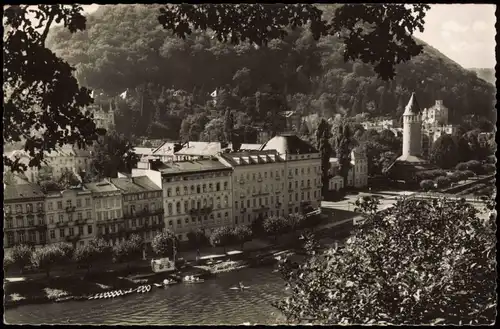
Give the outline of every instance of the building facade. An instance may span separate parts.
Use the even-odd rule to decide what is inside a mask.
[[[111,179],[111,183],[121,191],[122,197],[123,221],[117,219],[112,221],[114,222],[103,226],[100,232],[104,238],[115,241],[128,238],[132,234],[137,234],[143,238],[144,246],[149,249],[153,239],[158,233],[162,232],[165,226],[164,221],[163,195],[161,187],[157,185],[146,176],[128,178],[124,177]]]
[[[92,192],[92,205],[93,203],[92,216],[94,219],[94,226],[93,230],[96,236],[101,236],[112,245],[116,244],[123,240],[126,236],[119,236],[119,231],[124,229],[124,222],[122,210],[123,207],[121,190],[115,186],[108,180],[101,181],[103,182],[85,184],[85,187]]]
[[[348,173],[347,179],[347,183],[346,187],[362,188],[368,186],[368,160],[366,154],[359,148],[355,148],[351,153],[351,167]],[[339,174],[340,169],[340,165],[337,158],[330,158],[330,173],[332,177],[329,182],[329,190],[333,190],[337,191],[344,187],[344,182],[343,178]]]
[[[87,244],[90,240],[94,238],[95,230],[93,216],[92,198],[91,191],[81,187],[57,191],[47,191],[45,201],[45,206],[47,215],[48,243],[69,242],[76,246]]]
[[[4,250],[8,249],[17,244],[28,244],[39,247],[47,243],[47,225],[45,215],[44,195],[40,187],[34,184],[16,185],[4,186]]]
[[[276,150],[277,152],[284,161],[285,187],[283,199],[283,208],[285,215],[297,212],[305,212],[319,207],[322,199],[321,192],[321,163],[319,151],[306,142],[302,140],[294,134],[283,134],[274,137],[262,145],[261,151],[272,150]]]
[[[286,208],[285,193],[285,185],[286,181],[285,174],[285,161],[284,156],[280,156],[276,150],[270,150],[266,151],[250,151],[244,152],[222,153],[219,156],[220,161],[227,166],[233,168],[232,185],[234,224],[250,224],[259,217],[263,218],[274,215],[285,215]]]
[[[397,125],[396,120],[390,119],[386,119],[382,120],[368,121],[361,122],[361,125],[367,130],[372,129],[377,131],[380,132],[386,129],[390,130],[396,128]]]
[[[163,192],[164,220],[166,227],[175,233],[181,241],[187,240],[187,233],[193,230],[202,229],[208,234],[216,227],[233,225],[232,200],[232,168],[225,166],[216,159],[210,160],[183,161],[168,163],[162,163],[151,169],[145,170],[137,169],[132,171],[133,176],[146,175],[162,187]]]
[[[449,115],[449,109],[444,105],[442,100],[436,100],[434,105],[427,109],[426,107],[422,112],[422,117],[421,117],[423,125],[440,125],[438,126],[448,125]]]

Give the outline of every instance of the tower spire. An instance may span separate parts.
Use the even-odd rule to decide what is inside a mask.
[[[421,113],[420,107],[416,98],[415,93],[416,92],[412,92],[411,98],[405,108],[403,115],[417,115]]]

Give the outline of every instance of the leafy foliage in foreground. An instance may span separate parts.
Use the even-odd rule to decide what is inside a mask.
[[[81,5],[40,5],[36,6],[20,5],[11,5],[5,8],[4,19],[3,75],[4,81],[3,87],[4,99],[3,108],[4,130],[4,143],[24,142],[24,150],[28,152],[30,157],[29,166],[40,166],[44,156],[43,150],[50,151],[63,144],[76,144],[82,148],[91,144],[102,131],[97,129],[90,112],[83,111],[83,107],[91,104],[90,90],[84,88],[80,88],[73,74],[74,69],[66,62],[46,47],[46,39],[52,23],[63,23],[63,29],[72,33],[86,29]],[[26,165],[4,155],[4,163],[14,171],[22,171],[26,169]],[[35,24],[29,16],[34,16]]]
[[[327,324],[460,324],[493,324],[496,315],[495,224],[495,215],[483,221],[478,215],[478,210],[463,200],[458,201],[438,200],[427,201],[399,200],[394,207],[376,214],[368,214],[364,225],[354,237],[350,238],[343,249],[329,251],[323,254],[312,256],[295,271],[287,260],[279,266],[292,295],[275,304],[291,322]]]

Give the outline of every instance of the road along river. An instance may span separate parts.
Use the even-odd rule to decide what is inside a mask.
[[[247,322],[265,324],[274,324],[279,312],[271,306],[271,302],[284,296],[284,282],[278,273],[273,273],[273,267],[260,267],[243,269],[235,272],[221,273],[214,278],[198,284],[178,284],[165,289],[153,288],[148,294],[135,294],[125,297],[106,300],[72,301],[62,303],[27,305],[5,310],[5,319],[8,324],[67,324],[69,319],[70,324],[145,325],[240,324]],[[237,285],[240,281],[251,288],[244,291],[230,290],[230,287]]]

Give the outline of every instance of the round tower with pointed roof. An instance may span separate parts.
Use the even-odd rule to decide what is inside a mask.
[[[422,128],[421,111],[414,92],[413,92],[409,101],[405,108],[403,115],[403,141],[402,154],[401,159],[409,159],[413,157],[419,158],[422,154]]]

